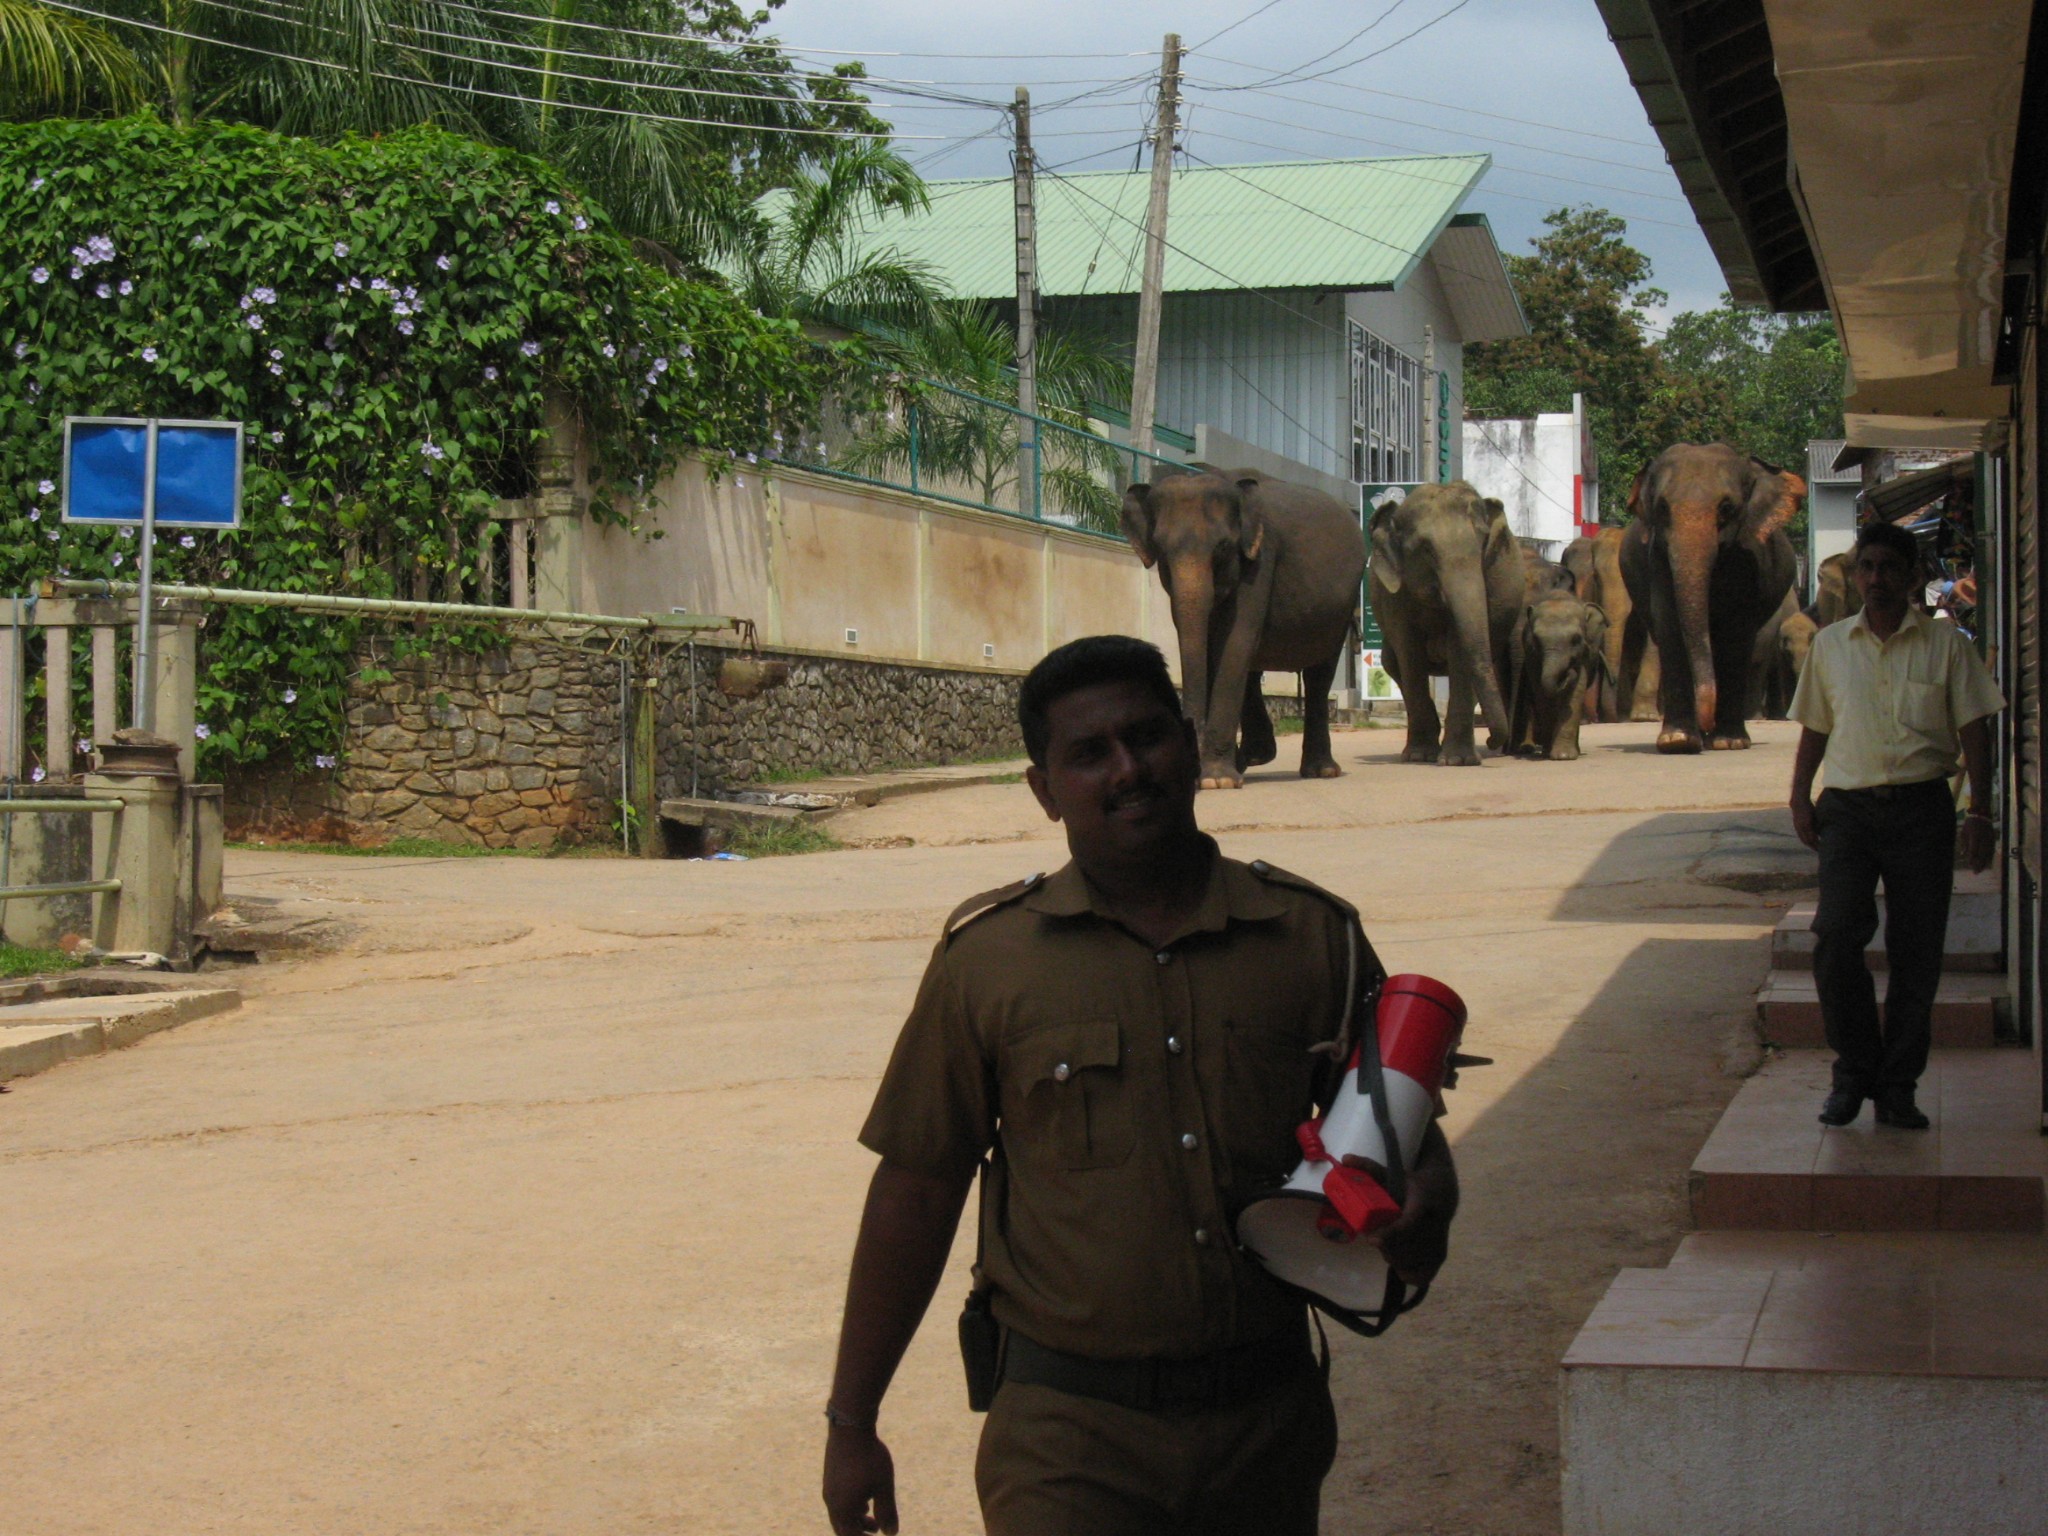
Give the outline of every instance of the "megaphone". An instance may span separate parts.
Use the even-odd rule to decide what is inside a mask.
[[[1430,977],[1408,974],[1388,978],[1380,988],[1372,1031],[1361,1034],[1327,1114],[1297,1128],[1304,1158],[1283,1186],[1247,1205],[1237,1223],[1239,1241],[1279,1280],[1302,1293],[1321,1310],[1358,1332],[1375,1335],[1424,1298],[1426,1285],[1411,1296],[1369,1237],[1400,1215],[1407,1176],[1437,1109],[1440,1091],[1455,1082],[1455,1066],[1480,1061],[1455,1055],[1468,1015],[1455,991]],[[1385,1180],[1344,1163],[1351,1155],[1387,1171]]]

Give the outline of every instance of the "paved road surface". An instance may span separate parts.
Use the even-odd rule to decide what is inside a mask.
[[[851,1234],[872,1160],[851,1140],[943,913],[963,896],[1061,861],[1064,850],[1019,785],[932,794],[849,815],[844,834],[879,847],[747,864],[513,860],[405,861],[246,851],[230,857],[230,891],[348,923],[348,953],[247,971],[243,1010],[23,1082],[0,1101],[0,1528],[20,1536],[744,1533],[824,1531],[815,1493],[823,1398]],[[1766,969],[1766,933],[1805,862],[1781,808],[1793,732],[1764,726],[1754,752],[1668,760],[1648,752],[1651,726],[1588,729],[1585,761],[1452,770],[1399,765],[1394,731],[1339,735],[1347,778],[1323,784],[1272,773],[1200,803],[1229,852],[1295,868],[1355,898],[1389,964],[1444,976],[1472,1003],[1470,1045],[1501,1064],[1469,1075],[1448,1121],[1469,1188],[1451,1265],[1426,1308],[1379,1342],[1333,1340],[1344,1438],[1324,1528],[1363,1535],[1550,1532],[1558,1525],[1554,1361],[1616,1266],[1661,1262],[1681,1234],[1685,1167],[1750,1059],[1749,998]],[[965,1242],[886,1411],[909,1533],[970,1532],[972,1438],[951,1337],[970,1248]]]

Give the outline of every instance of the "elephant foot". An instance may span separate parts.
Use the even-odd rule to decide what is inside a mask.
[[[1483,760],[1476,746],[1467,745],[1460,748],[1446,746],[1438,758],[1440,764],[1446,766],[1479,766]]]
[[[1242,787],[1243,781],[1242,775],[1229,761],[1217,762],[1203,763],[1199,787],[1203,790],[1226,789],[1237,789]]]
[[[1715,751],[1746,750],[1750,748],[1752,742],[1746,733],[1738,735],[1725,735],[1717,733],[1708,738],[1706,743],[1707,749]]]
[[[1680,728],[1662,730],[1655,742],[1657,752],[1669,755],[1690,755],[1699,753],[1702,749],[1701,739],[1695,731]]]
[[[1552,748],[1548,755],[1548,760],[1555,761],[1572,761],[1580,758],[1581,752],[1577,746],[1558,746]]]
[[[1304,759],[1300,768],[1300,777],[1307,778],[1330,779],[1342,776],[1342,770],[1332,757],[1320,757],[1313,759]]]
[[[1439,749],[1433,745],[1409,745],[1403,753],[1403,761],[1408,763],[1433,764],[1439,760]]]

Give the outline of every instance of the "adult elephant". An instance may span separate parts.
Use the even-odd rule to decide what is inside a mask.
[[[1353,619],[1366,558],[1356,514],[1325,493],[1241,471],[1179,473],[1127,489],[1120,512],[1125,535],[1146,567],[1157,565],[1170,603],[1181,655],[1184,707],[1200,739],[1202,788],[1239,788],[1245,768],[1271,761],[1278,751],[1260,677],[1266,669],[1300,672],[1305,692],[1301,776],[1329,778],[1340,774],[1329,744],[1329,689]]]
[[[1749,747],[1746,719],[1752,654],[1758,631],[1785,597],[1795,576],[1795,556],[1783,529],[1797,513],[1807,487],[1800,477],[1720,444],[1677,444],[1667,449],[1639,474],[1629,504],[1636,517],[1623,538],[1621,568],[1633,606],[1625,645],[1624,674],[1646,638],[1655,637],[1661,658],[1659,752],[1681,753]]]
[[[1371,521],[1370,601],[1386,640],[1388,671],[1403,693],[1408,721],[1405,761],[1475,766],[1481,760],[1473,738],[1474,703],[1484,712],[1495,749],[1508,745],[1511,724],[1501,684],[1508,675],[1511,632],[1525,607],[1525,565],[1499,499],[1483,498],[1463,481],[1418,486],[1401,501],[1382,506]],[[1430,678],[1449,678],[1448,710],[1440,721],[1430,690]]]
[[[1750,718],[1781,720],[1787,718],[1795,676],[1788,684],[1781,664],[1783,627],[1800,614],[1795,587],[1789,587],[1779,605],[1759,629],[1752,649],[1748,705]]]
[[[1853,616],[1861,611],[1861,593],[1851,577],[1849,555],[1845,552],[1832,555],[1821,561],[1816,572],[1816,595],[1812,611],[1818,626],[1823,627]]]
[[[1624,642],[1632,605],[1620,567],[1620,552],[1625,532],[1620,527],[1605,527],[1594,537],[1576,539],[1566,550],[1561,560],[1574,575],[1577,595],[1600,609],[1606,619],[1603,649],[1606,662],[1605,675],[1587,690],[1585,719],[1612,721],[1654,718],[1660,673],[1655,643],[1647,642],[1631,676],[1622,675]]]

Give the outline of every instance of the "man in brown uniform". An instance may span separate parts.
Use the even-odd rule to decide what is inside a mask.
[[[938,1284],[965,1197],[984,1152],[994,1152],[983,1208],[981,1272],[1004,1335],[1003,1382],[986,1421],[975,1472],[985,1520],[992,1536],[1312,1535],[1337,1437],[1333,1408],[1310,1344],[1305,1307],[1234,1243],[1233,1219],[1250,1192],[1283,1179],[1301,1156],[1293,1134],[1335,1075],[1314,1047],[1333,1038],[1344,1014],[1351,907],[1296,876],[1223,858],[1193,819],[1199,756],[1161,655],[1144,642],[1111,635],[1057,649],[1026,678],[1019,704],[1034,796],[1068,830],[1069,866],[968,902],[948,921],[860,1139],[880,1155],[855,1248],[829,1417],[823,1495],[837,1536],[897,1529],[892,1460],[874,1428],[884,1392]],[[1380,1241],[1397,1273],[1421,1283],[1441,1264],[1458,1195],[1448,1147],[1434,1127],[1410,1176],[1407,1209]],[[1355,940],[1365,976],[1378,971],[1362,936]]]

